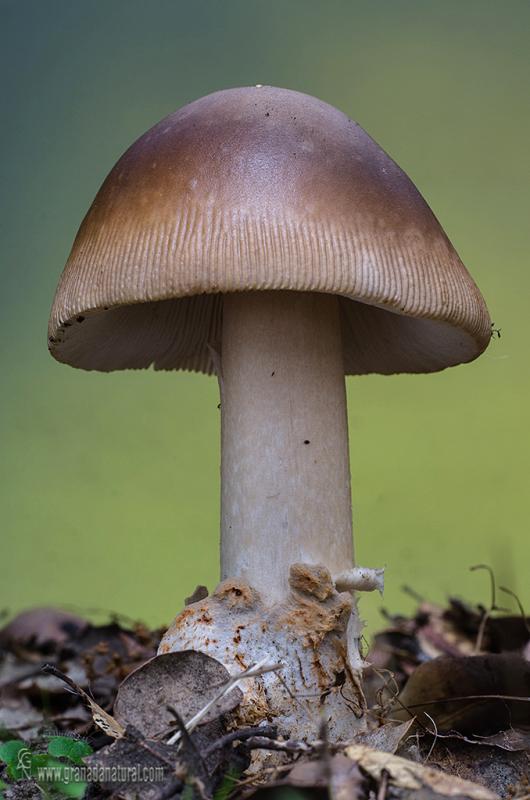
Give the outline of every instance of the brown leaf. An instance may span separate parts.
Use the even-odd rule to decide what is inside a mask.
[[[406,683],[392,712],[396,718],[403,719],[411,715],[403,707],[418,717],[419,721],[428,725],[427,715],[433,718],[439,732],[452,730],[464,734],[479,735],[492,733],[514,725],[527,723],[530,711],[530,663],[516,654],[491,654],[478,656],[437,658],[419,666]]]
[[[321,788],[328,789],[331,800],[355,800],[364,796],[363,785],[364,779],[357,765],[349,758],[342,754],[336,754],[327,759],[311,760],[299,760],[287,775],[280,780],[269,783],[264,788],[287,786],[294,788],[317,789]]]
[[[216,659],[195,651],[183,651],[156,656],[130,674],[120,685],[114,708],[116,718],[124,725],[132,725],[146,737],[155,738],[169,731],[174,725],[174,717],[168,708],[174,708],[186,723],[215,696],[230,677],[225,667]],[[213,706],[204,717],[201,724],[207,723],[232,710],[239,705],[242,695],[240,689],[234,688]]]
[[[73,614],[54,608],[36,608],[22,612],[12,619],[0,632],[0,644],[6,648],[18,645],[25,646],[32,646],[38,649],[42,649],[63,644],[67,640],[78,635],[89,626],[88,622]]]
[[[438,794],[447,797],[465,797],[471,800],[498,800],[498,796],[485,787],[474,783],[406,759],[361,745],[354,744],[347,747],[345,751],[347,756],[357,763],[360,768],[367,773],[375,780],[380,781],[384,772],[387,774],[391,784],[405,790],[417,790],[427,787]]]

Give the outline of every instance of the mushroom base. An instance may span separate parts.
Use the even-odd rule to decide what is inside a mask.
[[[347,650],[346,631],[355,604],[351,592],[337,592],[328,569],[322,566],[296,564],[291,566],[289,578],[290,592],[285,601],[268,607],[255,589],[240,579],[225,579],[210,596],[185,608],[177,617],[162,639],[158,653],[192,650],[203,652],[217,659],[234,675],[267,658],[281,665],[280,670],[242,681],[243,700],[236,712],[235,725],[246,726],[268,721],[277,725],[279,733],[291,738],[310,740],[318,738],[322,722],[326,723],[330,741],[345,741],[364,728],[365,703],[360,684],[360,674],[350,669]]]

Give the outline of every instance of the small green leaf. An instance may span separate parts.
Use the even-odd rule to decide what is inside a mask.
[[[46,753],[32,753],[26,748],[27,752],[22,751],[17,764],[9,767],[13,778],[18,781],[26,781],[37,776],[37,770],[41,767],[50,767],[55,765],[51,763],[50,758]],[[60,761],[55,762],[60,766]]]
[[[60,761],[52,757],[46,753],[37,753],[32,755],[30,764],[32,773],[33,774],[40,768],[60,769],[63,765]]]
[[[75,780],[71,770],[75,770],[75,766],[67,764],[48,754],[38,754],[33,757],[32,764],[32,775],[36,780],[43,792],[46,793],[52,790],[68,798],[83,798],[87,785],[86,781]]]
[[[214,800],[227,800],[232,792],[235,788],[235,784],[240,774],[238,770],[230,769],[223,777],[221,784],[214,794]]]
[[[7,765],[17,764],[19,751],[23,749],[27,749],[27,745],[22,740],[10,740],[0,745],[0,760],[4,761]]]
[[[62,757],[75,765],[82,764],[81,758],[92,753],[92,749],[86,742],[66,737],[53,737],[49,744],[48,753],[32,753],[24,741],[18,740],[11,740],[0,745],[0,759],[7,764],[8,775],[15,780],[26,780],[31,777],[36,780],[44,796],[48,798],[50,791],[74,800],[82,800],[88,786],[85,781],[75,780],[71,772],[76,768],[58,759]],[[3,790],[7,784],[0,782],[0,800],[4,800]]]
[[[87,756],[92,754],[93,750],[85,741],[69,737],[55,736],[50,741],[48,745],[48,753],[56,757],[61,757],[69,759],[72,762],[79,765],[83,763],[82,759]]]
[[[83,797],[87,788],[87,782],[83,781],[57,781],[52,784],[52,786],[55,790],[66,797],[79,799]]]
[[[18,740],[11,740],[0,745],[0,759],[6,763],[8,775],[15,780],[27,779],[30,774],[32,754],[25,742]]]

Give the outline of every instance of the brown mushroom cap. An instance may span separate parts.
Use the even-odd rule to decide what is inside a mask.
[[[189,104],[157,124],[130,147],[109,174],[82,223],[56,293],[49,328],[50,351],[57,360],[82,368],[106,371],[128,368],[187,369],[212,372],[210,345],[219,344],[223,293],[271,289],[332,293],[340,296],[346,374],[435,371],[476,358],[490,342],[490,319],[483,298],[426,202],[406,175],[358,124],[330,105],[298,92],[270,87],[252,87],[220,91]]]

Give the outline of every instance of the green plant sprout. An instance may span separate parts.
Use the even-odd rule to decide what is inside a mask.
[[[47,753],[32,753],[26,742],[19,740],[9,740],[0,745],[0,760],[7,765],[7,776],[15,782],[34,780],[44,798],[74,798],[78,800],[84,796],[87,786],[87,781],[69,779],[68,768],[71,764],[78,766],[83,764],[83,758],[93,752],[91,747],[84,741],[64,736],[52,736],[48,744]],[[7,786],[4,782],[0,782],[0,800],[3,800],[3,791]]]

